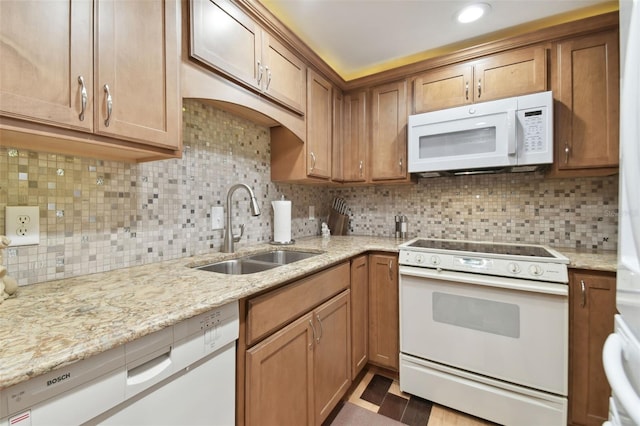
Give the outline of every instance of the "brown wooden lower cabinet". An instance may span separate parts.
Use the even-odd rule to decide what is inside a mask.
[[[352,381],[365,366],[368,360],[368,329],[368,318],[369,314],[368,299],[368,255],[361,255],[351,260],[351,344],[352,354],[351,375]]]
[[[313,406],[313,332],[310,325],[313,319],[311,312],[278,332],[263,342],[248,350],[246,354],[246,425],[296,425],[314,424]]]
[[[346,392],[351,384],[350,312],[350,290],[346,290],[321,306],[314,311],[315,323],[314,331],[316,335],[313,348],[314,358],[314,381],[313,385],[315,424],[320,425],[328,416]]]
[[[369,362],[395,371],[399,370],[399,314],[398,259],[397,254],[370,254],[369,259]]]
[[[601,425],[608,418],[608,399],[611,391],[602,364],[602,349],[607,336],[613,331],[614,325],[616,282],[616,277],[614,273],[585,270],[571,269],[569,273],[569,313],[570,317],[569,344],[569,407],[568,424],[573,425]]]
[[[244,378],[239,384],[238,398],[244,398],[236,423],[250,425],[320,425],[335,407],[351,385],[351,318],[350,263],[346,262],[246,301],[242,310],[245,324],[241,324],[241,340],[238,345],[239,362],[244,365],[244,372],[239,371],[238,378]]]

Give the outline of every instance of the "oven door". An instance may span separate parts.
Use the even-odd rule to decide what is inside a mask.
[[[568,375],[568,289],[567,285],[413,267],[400,266],[400,347],[402,353],[437,363],[512,383],[560,395],[566,396]]]

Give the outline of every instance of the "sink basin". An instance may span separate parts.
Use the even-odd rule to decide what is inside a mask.
[[[250,274],[260,272],[274,268],[281,265],[270,263],[260,262],[256,262],[245,259],[232,259],[198,267],[195,269],[198,269],[213,272],[236,275],[245,274]]]
[[[244,256],[236,259],[232,259],[201,266],[194,268],[206,271],[233,275],[250,274],[264,271],[295,262],[315,256],[319,254],[310,252],[287,250],[275,250],[267,252]]]
[[[281,250],[276,250],[268,252],[249,256],[245,257],[247,259],[264,262],[275,263],[279,265],[283,265],[288,264],[309,258],[317,255],[320,253],[305,252],[301,251]]]

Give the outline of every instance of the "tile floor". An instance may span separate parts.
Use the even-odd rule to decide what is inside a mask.
[[[400,391],[397,375],[391,374],[387,371],[373,367],[369,367],[362,379],[352,390],[351,394],[347,396],[346,400],[356,405],[408,425],[414,426],[487,426],[496,424],[448,408]]]

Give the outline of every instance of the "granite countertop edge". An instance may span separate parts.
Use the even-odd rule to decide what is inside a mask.
[[[222,305],[232,302],[297,279],[348,260],[357,255],[373,251],[398,252],[398,245],[407,240],[383,237],[347,236],[333,236],[328,239],[317,237],[305,237],[284,248],[317,252],[318,256],[263,272],[246,275],[223,275],[190,268],[248,254],[281,248],[266,244],[244,247],[228,254],[217,252],[69,278],[20,287],[16,298],[5,300],[0,307],[0,390],[74,362],[98,354]],[[615,252],[600,252],[555,248],[570,259],[569,267],[615,272],[616,262]]]

